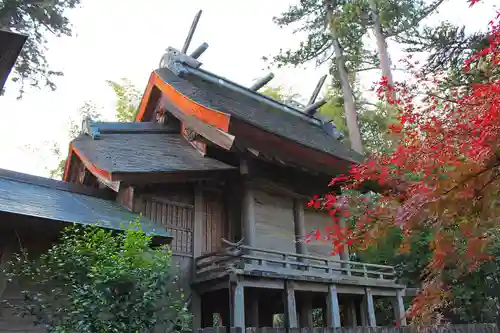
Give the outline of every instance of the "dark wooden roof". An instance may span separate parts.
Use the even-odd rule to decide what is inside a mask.
[[[95,190],[64,182],[0,169],[0,212],[34,217],[48,220],[86,225],[95,224],[105,228],[116,230],[122,230],[125,225],[138,219],[148,234],[161,237],[171,238],[170,234],[162,227],[153,225],[150,221],[126,210],[113,201],[90,195],[90,193],[97,194]]]
[[[184,139],[181,134],[163,133],[144,133],[118,132],[110,134],[103,132],[97,140],[88,135],[81,135],[73,141],[74,148],[92,164],[100,169],[115,175],[121,174],[144,173],[166,173],[216,171],[230,170],[236,168],[221,162],[202,155]]]
[[[209,108],[222,112],[267,131],[305,146],[350,162],[358,162],[362,160],[361,156],[327,133],[319,126],[293,115],[231,90],[223,86],[205,81],[194,75],[187,75],[180,78],[166,68],[162,68],[155,71],[157,75],[183,95],[196,102]]]
[[[0,91],[2,91],[11,70],[15,63],[18,56],[21,51],[24,44],[28,36],[21,35],[6,31],[0,30]]]

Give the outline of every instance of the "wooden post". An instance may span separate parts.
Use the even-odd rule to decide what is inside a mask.
[[[234,286],[232,295],[233,299],[232,303],[233,307],[232,315],[233,319],[232,327],[239,327],[245,330],[245,309],[244,292],[244,288],[243,284],[239,281],[237,281],[235,286]]]
[[[393,301],[393,306],[395,317],[396,322],[401,326],[405,326],[407,325],[406,318],[406,313],[402,294],[402,290],[398,290],[397,293],[396,297]]]
[[[356,301],[355,303],[354,299],[349,299],[347,305],[347,314],[348,322],[351,327],[356,327],[357,325],[357,320],[356,305]]]
[[[203,194],[201,184],[196,184],[194,191],[194,212],[193,241],[193,252],[194,258],[200,257],[202,253],[202,249],[203,215]]]
[[[373,296],[371,288],[365,288],[366,305],[366,309],[368,314],[368,322],[369,326],[374,327],[376,327],[376,321],[374,303]]]
[[[329,285],[328,288],[327,305],[326,310],[327,316],[327,327],[339,328],[341,326],[340,317],[340,310],[339,306],[337,290],[335,285]]]
[[[340,259],[343,260],[348,261],[350,258],[348,245],[345,245],[343,249],[339,254]],[[346,227],[346,223],[345,220],[341,219],[339,223],[339,227],[341,228],[345,228]],[[348,270],[350,268],[349,266],[351,265],[343,263],[342,262],[341,267]],[[348,271],[345,273],[350,276],[350,272]]]
[[[304,208],[303,204],[300,199],[294,199],[293,203],[294,215],[294,223],[296,239],[296,252],[300,254],[307,254],[307,250],[306,245],[304,241],[306,232],[305,231],[305,225]]]
[[[255,220],[255,208],[253,190],[249,185],[248,182],[244,182],[243,186],[242,207],[242,220],[244,231],[244,241],[246,245],[251,246],[255,246],[256,231]]]
[[[285,301],[286,307],[285,311],[286,325],[285,327],[290,328],[298,328],[297,312],[296,307],[295,290],[292,283],[286,280],[285,285]]]
[[[193,315],[193,332],[195,332],[199,329],[202,328],[202,318],[202,302],[201,298],[199,294],[193,290],[191,292],[191,311]]]
[[[308,293],[303,295],[303,297],[301,297],[300,308],[300,327],[303,328],[313,328],[312,309],[312,305],[311,294]]]

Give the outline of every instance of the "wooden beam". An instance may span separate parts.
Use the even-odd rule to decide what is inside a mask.
[[[231,150],[233,147],[235,139],[235,136],[227,133],[213,126],[211,126],[193,115],[187,115],[177,107],[167,98],[163,98],[162,101],[163,105],[167,111],[182,122],[184,126],[191,129],[206,139],[220,147],[226,150]]]
[[[337,289],[335,285],[329,285],[328,289],[327,304],[326,310],[327,326],[329,327],[338,328],[341,326],[340,317],[340,311],[338,299]]]
[[[366,308],[368,316],[368,325],[372,327],[376,327],[376,320],[374,303],[373,296],[371,288],[365,288],[366,306]]]
[[[286,310],[285,308],[286,326],[288,328],[298,328],[297,312],[296,308],[296,304],[295,291],[292,284],[287,281],[285,283],[285,298]]]
[[[191,181],[189,182],[197,181],[210,180],[218,178],[222,179],[227,178],[229,174],[236,173],[238,169],[229,167],[225,170],[221,169],[213,170],[189,171],[163,172],[114,172],[111,174],[112,180],[119,184],[121,182],[133,185],[144,185],[164,183],[177,183]]]
[[[251,280],[246,278],[246,279],[241,282],[244,286],[245,287],[259,288],[272,289],[279,289],[283,290],[285,288],[283,280],[269,279],[259,279],[255,280],[253,279]]]

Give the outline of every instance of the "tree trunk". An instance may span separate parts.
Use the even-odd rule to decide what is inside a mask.
[[[375,0],[368,0],[370,8],[371,14],[372,19],[374,24],[373,29],[376,41],[379,57],[380,64],[382,75],[386,77],[388,81],[389,86],[393,87],[393,81],[392,72],[390,66],[390,60],[385,36],[383,32],[378,13],[377,5]],[[392,93],[393,97],[394,99],[394,93]]]
[[[363,155],[363,148],[357,117],[355,102],[353,93],[349,79],[342,48],[339,41],[335,27],[333,23],[333,12],[334,4],[330,1],[326,1],[327,7],[327,18],[335,54],[336,63],[338,68],[340,79],[341,89],[343,94],[344,106],[346,116],[346,120],[349,134],[349,139],[351,144],[351,148],[357,152]]]

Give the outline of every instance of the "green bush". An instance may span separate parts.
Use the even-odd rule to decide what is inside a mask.
[[[151,249],[151,238],[135,226],[120,234],[94,226],[73,226],[65,229],[59,242],[46,253],[37,258],[28,258],[26,251],[19,254],[9,264],[5,272],[10,282],[18,283],[23,289],[24,302],[9,305],[19,316],[33,316],[36,325],[45,328],[46,332],[55,333],[94,333],[113,332],[126,333],[169,332],[174,332],[189,329],[191,316],[185,308],[182,294],[175,288],[176,282],[175,269],[172,265],[170,252],[165,247]]]

